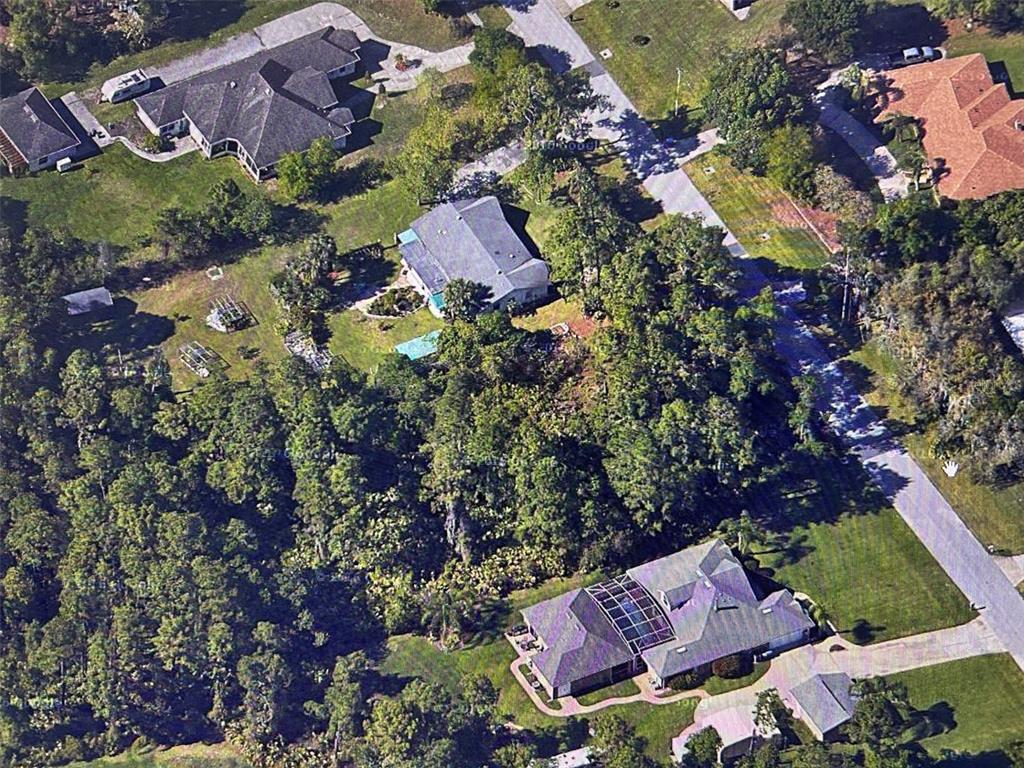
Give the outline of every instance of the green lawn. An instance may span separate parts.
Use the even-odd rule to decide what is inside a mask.
[[[700,687],[711,695],[716,695],[743,688],[753,684],[767,673],[770,668],[770,661],[756,663],[751,673],[740,678],[728,679],[712,676]]]
[[[865,509],[847,513],[834,522],[813,523],[796,527],[788,537],[788,543],[783,552],[762,556],[762,561],[775,570],[775,579],[792,589],[806,593],[824,608],[839,631],[856,643],[876,642],[960,624],[974,617],[968,603],[893,508]]]
[[[133,293],[132,297],[137,303],[136,323],[142,318],[167,318],[173,321],[173,334],[161,344],[177,383],[188,386],[198,379],[179,362],[177,349],[185,342],[195,341],[219,355],[227,366],[224,373],[233,378],[242,378],[251,371],[254,360],[246,360],[240,352],[242,347],[259,349],[259,360],[270,364],[287,356],[279,330],[281,309],[268,290],[269,277],[283,267],[283,249],[264,248],[249,253],[235,263],[223,265],[224,278],[212,282],[203,270],[180,273],[161,286]],[[254,325],[230,334],[219,333],[205,323],[211,299],[226,293],[246,305],[257,321]]]
[[[333,354],[341,356],[352,366],[370,372],[389,354],[393,353],[395,345],[443,327],[443,322],[434,317],[427,309],[423,308],[408,316],[386,321],[368,318],[355,309],[334,314],[329,319],[329,326],[332,334],[330,349]]]
[[[71,763],[67,768],[249,768],[249,763],[237,754],[233,748],[226,744],[207,745],[203,744],[192,744],[163,749],[130,750],[115,756],[99,758],[92,761]]]
[[[209,161],[196,152],[165,163],[152,163],[138,157],[117,143],[70,173],[45,172],[18,178],[0,179],[0,194],[27,203],[27,223],[52,228],[63,226],[83,240],[108,242],[114,245],[131,246],[143,235],[150,233],[157,213],[167,206],[198,207],[206,201],[210,189],[223,178],[233,178],[245,189],[251,182],[234,159],[225,157]]]
[[[768,259],[784,267],[799,269],[816,269],[826,262],[827,256],[825,248],[800,217],[794,206],[771,180],[738,171],[720,151],[713,151],[685,165],[685,169],[697,187],[708,200],[744,247],[754,257]],[[705,172],[713,167],[714,173]],[[762,239],[767,232],[768,240]]]
[[[628,697],[640,693],[639,689],[632,679],[626,679],[612,685],[588,692],[575,697],[580,704],[586,706],[597,704],[608,699],[622,697]]]
[[[969,764],[979,766],[1005,766],[993,753],[1024,737],[1024,675],[1009,655],[989,655],[932,666],[893,676],[907,685],[912,705],[918,710],[932,710],[938,721],[947,723],[940,733],[922,738],[920,742],[928,752],[937,755],[944,749],[980,754]]]
[[[903,442],[925,470],[931,479],[982,543],[1010,553],[1024,553],[1024,482],[997,488],[973,482],[966,471],[950,479],[942,469],[943,460],[934,454],[936,438],[934,427],[919,425],[915,407],[898,392],[899,363],[875,343],[869,343],[848,357],[852,362],[861,365],[869,376],[867,387],[861,387],[869,403],[883,409],[898,430],[905,431]]]
[[[653,119],[664,119],[673,110],[678,67],[681,71],[679,94],[681,107],[697,106],[706,88],[709,70],[726,48],[748,46],[778,30],[779,22],[785,7],[785,0],[759,0],[752,8],[748,19],[740,23],[718,0],[623,0],[613,9],[600,0],[591,3],[574,12],[575,26],[595,53],[607,48],[613,52],[612,58],[602,62],[644,116]],[[651,41],[643,47],[632,41],[638,35],[649,37]]]

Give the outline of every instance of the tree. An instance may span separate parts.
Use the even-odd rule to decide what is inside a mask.
[[[814,180],[815,165],[814,160],[814,144],[809,130],[805,126],[786,125],[773,132],[765,148],[767,163],[767,175],[787,192],[804,202],[813,202],[816,195]]]
[[[725,56],[710,72],[708,89],[703,104],[707,120],[717,125],[726,143],[726,152],[740,166],[762,174],[767,166],[766,144],[771,131],[799,118],[803,112],[805,104],[790,76],[781,53],[764,47],[755,46],[735,51]]]
[[[636,733],[634,727],[617,715],[599,715],[593,722],[593,748],[600,757],[601,765],[607,768],[654,768],[654,762],[644,754],[644,741]]]
[[[361,735],[363,722],[368,712],[368,680],[371,668],[370,663],[364,652],[357,651],[345,657],[341,657],[336,661],[331,682],[324,695],[324,705],[328,719],[327,736],[331,743],[333,755],[337,758],[345,741]]]
[[[332,177],[339,154],[330,138],[326,136],[315,139],[305,153],[297,152],[286,153],[278,162],[276,168],[282,193],[291,200],[301,200],[314,198],[321,193],[328,180]]]
[[[531,743],[515,742],[498,748],[494,754],[494,761],[498,768],[534,768],[537,764],[537,748]]]
[[[867,744],[872,750],[885,752],[894,748],[906,727],[906,720],[910,707],[906,685],[882,678],[870,678],[855,681],[852,692],[857,698],[853,719],[845,726],[847,734],[854,743]]]
[[[795,0],[787,5],[783,21],[794,29],[807,48],[826,57],[831,63],[851,58],[853,52],[853,45],[868,10],[867,0]]]
[[[762,544],[768,540],[769,535],[765,528],[758,522],[754,520],[748,511],[744,510],[737,517],[728,517],[722,520],[717,530],[727,543],[743,555],[750,554],[752,546]]]
[[[490,295],[490,290],[485,286],[460,278],[450,280],[444,291],[444,313],[446,318],[451,321],[459,320],[466,321],[471,321],[485,309]]]
[[[406,185],[420,203],[438,199],[451,185],[456,170],[455,147],[460,135],[460,129],[450,111],[438,105],[433,105],[428,108],[422,124],[409,133],[400,153],[392,161],[395,169],[404,180]]]
[[[783,702],[776,688],[769,688],[758,693],[754,714],[754,722],[759,734],[763,737],[767,738],[777,730],[781,730],[788,724],[792,717],[788,709]]]
[[[1017,0],[928,0],[927,5],[930,10],[943,18],[959,18],[964,20],[969,28],[979,21],[991,24],[1005,30],[1024,27],[1024,4]]]
[[[478,70],[482,72],[493,73],[497,71],[500,62],[504,61],[503,67],[509,67],[508,58],[510,54],[518,65],[526,64],[525,46],[521,38],[504,29],[484,26],[475,30],[473,37],[474,48],[469,57],[470,63]]]
[[[686,745],[689,752],[688,760],[683,763],[689,768],[714,768],[719,765],[718,758],[719,751],[722,746],[722,739],[716,730],[712,727],[708,726],[695,733],[687,740]]]

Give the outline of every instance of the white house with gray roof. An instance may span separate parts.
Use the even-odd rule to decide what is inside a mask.
[[[569,592],[525,609],[521,615],[542,649],[531,658],[531,666],[550,697],[573,695],[647,671],[654,687],[663,687],[671,677],[693,670],[707,671],[714,660],[737,653],[772,654],[807,642],[815,625],[790,591],[784,589],[759,598],[741,564],[721,540],[713,540],[625,571],[622,575],[590,587]]]
[[[350,109],[340,105],[333,81],[354,73],[359,60],[360,41],[352,31],[328,27],[233,63],[227,64],[140,96],[135,102],[140,119],[153,134],[165,137],[189,134],[207,158],[232,154],[257,182],[272,176],[281,157],[292,152],[305,152],[316,138],[328,137],[338,150],[344,147],[355,119]]]
[[[486,197],[448,202],[438,206],[414,221],[407,230],[398,235],[400,253],[411,284],[426,298],[431,312],[440,318],[444,305],[444,291],[451,280],[460,278],[485,286],[489,291],[489,309],[503,309],[514,303],[522,307],[546,298],[550,287],[549,269],[545,262],[535,257],[507,220],[497,197]]]
[[[11,173],[26,171],[33,172],[53,167],[62,159],[74,157],[82,144],[74,131],[55,109],[53,105],[38,88],[32,87],[0,100],[0,156]]]

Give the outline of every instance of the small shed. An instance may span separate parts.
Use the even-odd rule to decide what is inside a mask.
[[[72,316],[84,314],[106,307],[112,306],[113,300],[109,291],[104,287],[98,287],[65,295],[61,298],[67,305],[67,313]]]
[[[828,741],[834,739],[841,726],[852,719],[855,707],[855,702],[851,692],[852,683],[851,678],[844,673],[837,672],[829,674],[817,674],[795,686],[788,693],[787,702],[791,707],[795,716],[802,720],[819,740]]]

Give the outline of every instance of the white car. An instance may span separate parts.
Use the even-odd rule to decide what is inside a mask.
[[[941,52],[929,46],[924,46],[919,48],[917,47],[910,48],[902,50],[902,63],[906,65],[916,64],[936,60],[941,57]]]

